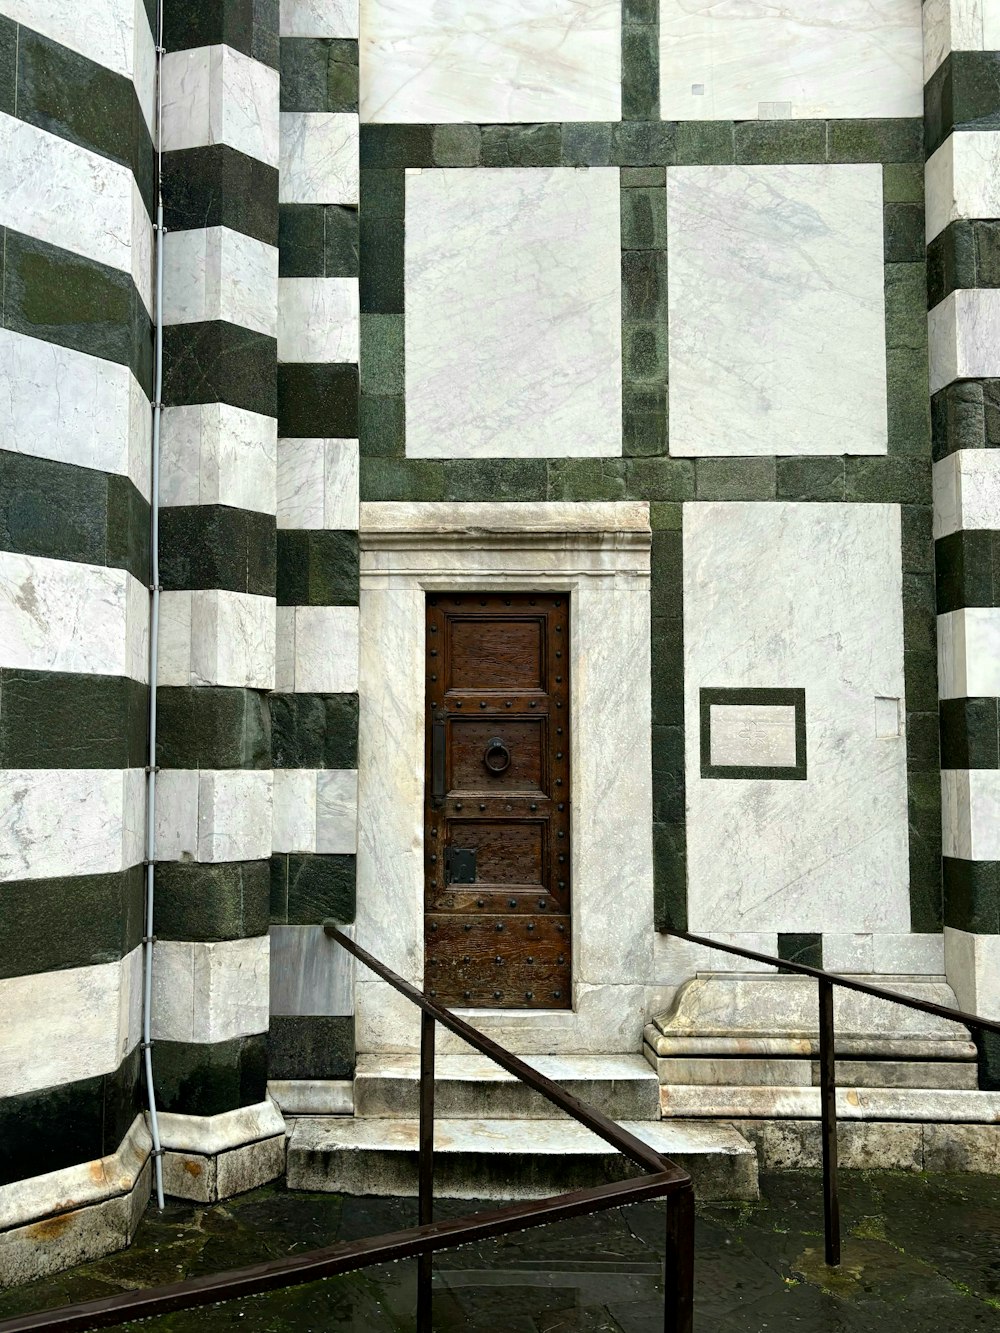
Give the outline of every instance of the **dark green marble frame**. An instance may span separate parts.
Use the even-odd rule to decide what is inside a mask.
[[[807,746],[805,700],[806,692],[804,688],[748,688],[702,687],[699,692],[699,706],[701,777],[705,779],[750,780],[807,780]],[[711,760],[711,709],[713,705],[785,706],[794,708],[796,755],[795,764],[786,766],[768,765],[741,766],[735,765],[712,765]]]

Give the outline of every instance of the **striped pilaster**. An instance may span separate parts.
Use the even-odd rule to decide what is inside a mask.
[[[281,169],[279,195],[277,582],[278,655],[276,689],[271,701],[274,798],[271,874],[271,1009],[269,1074],[273,1080],[336,1080],[353,1070],[353,972],[348,959],[325,939],[320,922],[327,916],[349,924],[354,919],[357,822],[358,490],[359,306],[358,273],[358,32],[356,18],[336,4],[329,11],[285,1],[281,21]]]
[[[230,1115],[227,1147],[245,1153],[238,1188],[272,1177],[281,1167],[273,1152],[249,1147],[256,1113],[230,1114],[265,1102],[269,979],[268,914],[272,790],[269,693],[275,682],[275,582],[278,113],[278,0],[247,5],[231,0],[209,5],[178,2],[165,6],[163,75],[164,309],[164,403],[161,455],[159,696],[156,901],[153,1012],[154,1062],[161,1108],[167,1115],[165,1174],[168,1191],[199,1199],[220,1197],[233,1175],[207,1162],[201,1172],[188,1171],[184,1163],[205,1139],[204,1118]]]
[[[32,1262],[30,1275],[120,1248],[131,1238],[124,1214],[93,1229],[86,1220],[121,1184],[94,1187],[60,1240],[70,1179],[128,1148],[130,1187],[148,1191],[148,1151],[139,1068],[149,597],[149,464],[151,367],[152,142],[153,42],[144,6],[95,2],[84,25],[73,5],[0,2],[0,772],[0,1282],[19,1275],[18,1259],[35,1224],[54,1219],[53,1240]]]
[[[934,446],[934,488],[944,851],[944,910],[948,975],[963,1006],[990,1016],[1000,1015],[1000,447],[1000,171],[1000,49],[1000,28],[983,5],[966,0],[924,0],[926,175],[930,368]],[[1000,1087],[1000,1044],[985,1042],[981,1064],[984,1082]]]

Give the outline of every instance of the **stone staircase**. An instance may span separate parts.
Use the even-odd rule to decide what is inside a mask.
[[[435,1188],[442,1197],[500,1199],[534,1198],[635,1175],[638,1170],[589,1130],[575,1122],[542,1097],[477,1053],[448,1053],[436,1057]],[[287,1165],[288,1188],[337,1191],[349,1194],[407,1196],[417,1193],[419,1063],[416,1055],[361,1056],[354,1080],[354,1116],[302,1116],[290,1125]],[[728,1124],[660,1119],[658,1076],[641,1055],[539,1056],[525,1057],[527,1063],[688,1169],[701,1199],[752,1199],[757,1197],[757,1158],[753,1146]]]

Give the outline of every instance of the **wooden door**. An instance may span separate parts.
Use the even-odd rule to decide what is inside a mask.
[[[429,594],[426,622],[425,987],[439,1002],[460,1007],[571,1008],[570,893],[569,598],[564,594]]]

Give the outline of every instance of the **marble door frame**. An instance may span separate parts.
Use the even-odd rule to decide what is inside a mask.
[[[423,973],[424,610],[427,590],[563,591],[571,597],[573,988],[573,1010],[469,1010],[473,1023],[522,1053],[639,1051],[652,970],[653,904],[650,672],[650,512],[645,502],[515,504],[378,503],[361,506],[359,805],[356,939],[403,976],[420,985]],[[418,1018],[412,1006],[359,968],[354,990],[358,1053],[410,1052],[418,1049]]]

